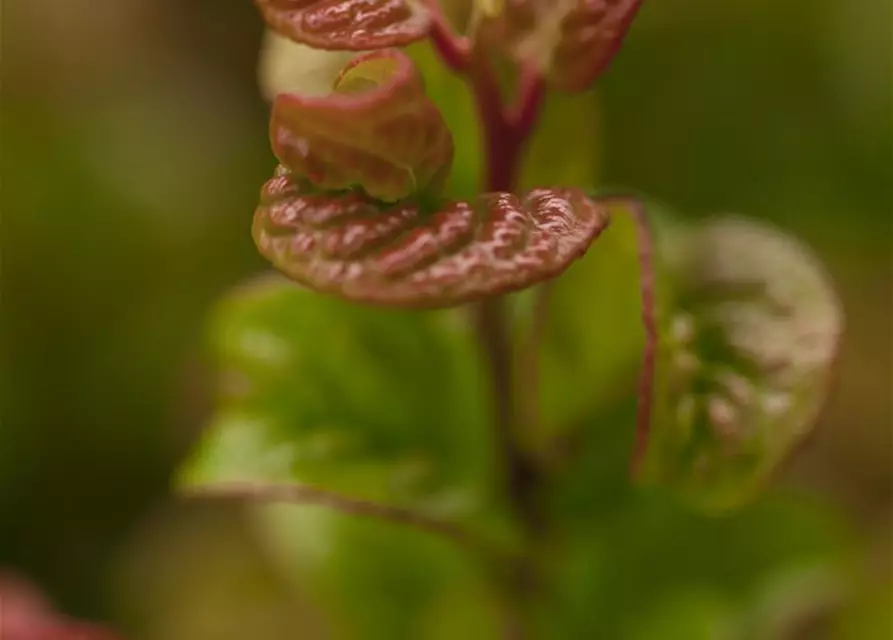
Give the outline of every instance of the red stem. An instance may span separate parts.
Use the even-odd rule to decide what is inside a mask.
[[[453,33],[440,5],[437,0],[430,0],[428,4],[430,13],[431,24],[429,35],[433,45],[448,68],[457,73],[464,73],[469,66],[470,54],[470,48],[468,39]]]
[[[645,341],[642,366],[638,386],[638,402],[636,426],[636,436],[631,463],[631,472],[634,476],[639,472],[645,455],[650,435],[656,351],[658,343],[658,331],[656,317],[655,276],[653,260],[653,249],[652,232],[647,220],[642,204],[637,201],[628,201],[636,227],[638,249],[640,268],[640,292],[642,308],[642,321],[645,332]]]
[[[468,78],[475,96],[485,143],[486,160],[483,180],[484,190],[491,192],[513,192],[524,148],[539,114],[545,91],[541,76],[531,68],[525,68],[520,79],[516,101],[510,110],[504,105],[498,80],[485,51],[478,48],[468,49],[468,43],[451,34],[441,11],[436,7],[430,36],[446,65]],[[536,504],[539,469],[518,441],[517,435],[512,334],[504,298],[490,297],[475,306],[474,313],[479,341],[489,365],[495,404],[496,443],[504,456],[507,476],[507,493],[518,517],[532,536],[542,531],[540,511]],[[504,635],[505,639],[520,640],[526,636],[522,615],[514,608],[531,598],[531,568],[525,566],[519,575],[512,578],[509,590],[518,601],[510,609]]]
[[[541,72],[530,66],[526,66],[522,71],[518,91],[518,98],[512,110],[508,115],[508,121],[512,130],[512,134],[516,139],[525,140],[530,134],[538,120],[545,95],[545,85]]]
[[[229,500],[257,504],[265,502],[274,503],[291,503],[303,505],[314,505],[361,517],[366,517],[411,527],[418,530],[448,538],[470,550],[481,553],[484,557],[499,559],[511,563],[514,559],[486,540],[478,537],[471,532],[453,523],[436,519],[415,511],[340,494],[310,485],[295,483],[224,482],[215,484],[188,488],[182,493],[190,499]]]

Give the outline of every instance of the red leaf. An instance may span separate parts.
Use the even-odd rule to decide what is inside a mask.
[[[483,194],[475,202],[447,202],[434,214],[423,213],[413,200],[385,206],[357,192],[342,194],[318,194],[309,189],[307,184],[281,167],[274,178],[266,184],[254,219],[253,236],[260,251],[280,271],[310,288],[359,301],[406,307],[445,307],[520,289],[558,274],[584,253],[609,220],[607,210],[577,189],[537,189],[520,198],[506,193]]]
[[[427,36],[429,24],[428,15],[420,3],[412,0],[255,0],[267,24],[275,31],[293,40],[319,49],[359,51],[406,45]]]
[[[0,574],[0,640],[121,640],[118,636],[98,627],[72,621],[56,613],[39,593],[28,584],[14,577]]]
[[[293,94],[280,94],[274,103],[270,134],[274,153],[281,164],[319,189],[334,190],[361,187],[372,197],[386,201],[395,201],[422,191],[439,193],[447,176],[452,162],[453,148],[451,135],[437,108],[425,95],[423,82],[409,58],[399,50],[391,49],[362,55],[351,61],[337,80],[332,94],[325,97],[310,97]]]
[[[581,90],[586,88],[605,68],[617,52],[643,0],[506,0],[502,21],[502,37],[509,43],[513,57],[538,67],[555,86],[566,90]]]

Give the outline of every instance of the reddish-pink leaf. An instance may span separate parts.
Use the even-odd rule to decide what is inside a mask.
[[[12,576],[0,574],[0,640],[121,640],[116,636],[105,630],[95,626],[72,621],[56,613],[39,593],[25,582]]]
[[[404,45],[426,37],[429,26],[429,17],[421,3],[414,0],[255,0],[267,24],[275,31],[297,42],[309,45],[317,49],[362,51]]]
[[[555,86],[567,90],[583,90],[601,73],[617,52],[643,0],[505,0],[505,8],[502,17],[502,36],[509,45],[514,58],[538,67]]]
[[[323,97],[310,97],[293,94],[280,94],[274,103],[270,133],[273,150],[281,164],[319,189],[338,190],[359,187],[372,197],[384,201],[396,201],[420,192],[438,194],[447,178],[453,157],[452,137],[436,106],[425,95],[423,82],[409,58],[399,50],[389,49],[359,56],[349,63],[336,81],[333,94]]]
[[[520,198],[506,193],[483,194],[475,202],[445,202],[436,213],[424,213],[412,199],[391,205],[382,205],[357,192],[338,194],[315,194],[305,183],[280,166],[275,177],[266,184],[254,220],[253,235],[260,252],[287,276],[313,289],[371,303],[410,307],[446,307],[523,288],[557,275],[584,253],[609,220],[607,209],[576,189],[537,189]]]

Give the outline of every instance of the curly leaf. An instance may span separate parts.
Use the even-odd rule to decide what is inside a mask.
[[[472,203],[448,201],[435,214],[426,214],[412,200],[385,208],[355,192],[338,195],[318,194],[285,170],[266,184],[254,220],[253,235],[260,252],[286,275],[314,289],[365,302],[408,307],[448,307],[485,296],[509,292],[555,276],[586,251],[593,239],[608,224],[608,211],[577,189],[534,190],[522,198],[503,193],[485,194]]]
[[[346,51],[333,51],[316,49],[287,39],[268,29],[264,34],[257,66],[258,82],[262,96],[272,103],[280,93],[296,93],[306,96],[325,96],[332,92],[333,83],[343,68],[358,53]]]
[[[438,194],[449,172],[453,154],[452,138],[438,110],[426,97],[423,83],[409,58],[397,49],[369,53],[356,57],[341,72],[332,94],[322,97],[288,94],[280,94],[274,102],[270,130],[273,152],[283,165],[318,189],[335,190],[359,187],[372,197],[384,201],[395,201],[420,192]]]
[[[481,134],[476,104],[472,93],[468,90],[465,78],[455,73],[445,65],[430,41],[422,41],[403,49],[413,61],[423,78],[427,95],[440,111],[452,135],[455,149],[452,169],[443,194],[452,199],[470,199],[481,192],[480,181],[482,173]]]
[[[657,356],[651,434],[641,474],[647,479],[671,486],[708,509],[728,509],[750,498],[811,430],[827,393],[844,323],[840,304],[827,277],[809,250],[792,238],[759,223],[731,217],[718,220],[660,241],[659,256],[674,282],[673,303],[659,310],[662,337]]]
[[[254,0],[270,28],[294,41],[319,49],[360,51],[405,45],[426,37],[429,25],[429,18],[421,3],[413,0]]]
[[[541,70],[559,88],[576,91],[584,89],[602,72],[617,52],[643,0],[506,0],[501,22],[502,36],[509,45],[513,56],[520,61],[532,64]]]

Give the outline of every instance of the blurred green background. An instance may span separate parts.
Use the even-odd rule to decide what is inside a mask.
[[[173,506],[168,498],[171,474],[189,450],[210,410],[209,375],[202,362],[203,330],[210,304],[229,287],[266,267],[252,246],[248,226],[260,186],[274,167],[266,136],[267,108],[256,86],[256,64],[263,26],[249,0],[30,0],[6,4],[3,21],[2,150],[2,421],[0,425],[0,565],[29,575],[69,614],[109,621],[141,637],[144,617],[172,625],[200,610],[198,594],[213,600],[213,589],[250,589],[253,595],[229,613],[248,629],[257,618],[283,628],[306,613],[280,587],[232,510]],[[808,242],[827,263],[845,302],[848,330],[837,387],[816,436],[783,478],[834,512],[855,536],[867,594],[889,594],[891,566],[893,298],[893,129],[891,11],[889,0],[648,0],[624,49],[600,84],[599,136],[589,142],[601,152],[603,182],[634,187],[696,217],[729,210],[775,221]],[[175,583],[194,598],[165,593]],[[579,133],[569,126],[566,140],[579,145]]]

